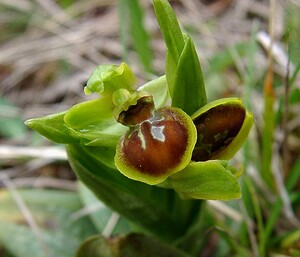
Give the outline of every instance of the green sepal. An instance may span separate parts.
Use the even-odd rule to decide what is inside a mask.
[[[64,118],[64,121],[67,126],[77,130],[81,130],[83,131],[88,129],[101,128],[105,127],[107,122],[114,117],[112,115],[113,109],[113,105],[110,97],[102,97],[96,99],[83,102],[75,105],[68,110]]]
[[[83,102],[73,106],[66,113],[64,117],[64,121],[66,125],[76,131],[77,135],[81,137],[84,144],[91,146],[106,146],[115,147],[117,142],[121,135],[125,133],[127,129],[126,127],[122,125],[117,123],[113,117],[113,106],[112,102],[111,97],[102,97],[100,98]]]
[[[172,106],[180,108],[188,114],[190,115],[201,107],[207,103],[205,87],[201,68],[197,53],[192,39],[187,35],[182,33],[176,16],[171,6],[167,0],[154,0],[153,3],[157,20],[165,41],[167,49],[166,60],[166,76],[168,83],[169,92],[172,99]]]
[[[184,34],[185,38],[185,44],[179,59],[177,65],[176,71],[170,71],[175,76],[174,81],[172,87],[172,92],[170,92],[172,99],[172,106],[180,108],[190,115],[192,114],[207,103],[206,93],[205,88],[203,76],[200,64],[196,50],[193,42],[189,35]]]
[[[64,117],[66,113],[67,112],[63,112],[55,114],[49,115],[43,117],[30,119],[26,121],[25,122],[26,125],[40,134],[52,141],[56,143],[65,144],[70,144],[79,143],[81,139],[80,140],[80,136],[76,133],[76,131],[72,129],[65,125],[64,121]]]
[[[133,86],[136,82],[136,78],[130,68],[127,64],[123,62],[119,65],[112,65],[106,64],[98,66],[93,72],[88,80],[87,85],[84,89],[84,92],[88,95],[92,93],[97,93],[106,96],[111,95],[116,89],[124,88],[128,90],[132,90]]]
[[[169,177],[166,182],[176,191],[184,198],[190,198],[210,200],[228,200],[237,199],[241,197],[241,192],[240,187],[238,181],[239,176],[241,175],[241,171],[237,170],[231,166],[229,166],[227,161],[211,160],[212,161],[200,162],[191,162],[186,168],[179,172]]]

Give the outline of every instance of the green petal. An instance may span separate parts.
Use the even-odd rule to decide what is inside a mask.
[[[169,98],[170,97],[168,91],[168,86],[166,78],[166,76],[164,75],[148,82],[142,86],[137,89],[139,91],[143,91],[147,92],[153,96],[153,99],[156,110],[157,109],[162,107],[165,106],[165,105]]]
[[[119,66],[115,65],[110,65],[106,64],[98,66],[93,72],[88,80],[87,85],[84,89],[85,93],[89,95],[94,92],[104,95],[110,95],[116,90],[122,88],[126,89],[131,90],[136,81],[136,78],[127,64],[123,62]]]
[[[181,171],[169,177],[167,181],[173,189],[179,193],[182,197],[187,198],[192,198],[210,200],[228,200],[240,198],[241,194],[240,187],[238,182],[238,178],[241,172],[236,171],[232,166],[228,166],[227,161],[223,161],[213,160],[214,161],[198,162],[192,162],[185,168]]]

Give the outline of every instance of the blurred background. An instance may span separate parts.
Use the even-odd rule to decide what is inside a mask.
[[[23,125],[26,119],[64,111],[75,104],[93,97],[84,95],[83,88],[91,72],[100,64],[127,62],[138,79],[138,86],[164,73],[165,47],[150,0],[0,0],[0,253],[0,257],[39,256],[73,256],[81,241],[98,232],[108,236],[130,231],[128,224],[98,201],[83,185],[77,183],[75,176],[69,167],[63,146],[55,145]],[[244,166],[245,171],[242,180],[243,196],[241,200],[228,202],[208,201],[206,208],[209,231],[205,231],[207,240],[201,256],[300,256],[300,109],[300,0],[171,0],[172,4],[183,30],[190,34],[195,42],[202,67],[209,100],[230,96],[242,97],[249,109],[255,114],[255,124],[248,141],[233,161]]]

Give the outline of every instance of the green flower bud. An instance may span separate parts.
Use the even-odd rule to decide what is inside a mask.
[[[215,159],[220,159],[227,160],[232,158],[242,145],[246,139],[253,124],[253,116],[245,108],[241,100],[237,98],[226,98],[214,101],[204,106],[191,116],[197,129],[197,141],[192,158],[193,161],[203,161]]]
[[[180,109],[172,107],[165,107],[155,110],[152,97],[143,94],[135,103],[131,105],[125,110],[121,111],[116,120],[130,127],[129,131],[121,138],[117,146],[115,159],[115,163],[119,171],[129,178],[143,182],[152,185],[160,183],[169,176],[181,170],[189,164],[196,141],[196,129],[191,118],[184,112]]]

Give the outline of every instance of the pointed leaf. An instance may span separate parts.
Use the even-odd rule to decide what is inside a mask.
[[[173,60],[174,60],[176,64],[178,60],[184,47],[184,39],[177,19],[173,10],[171,6],[167,0],[154,0],[153,3],[154,8],[156,17],[158,22],[166,44],[169,53]]]
[[[181,108],[184,111],[190,115],[205,104],[207,101],[203,77],[199,60],[192,39],[187,35],[183,34],[181,30],[174,12],[171,6],[167,0],[154,0],[153,3],[157,20],[164,38],[167,47],[166,64],[166,77],[168,82],[169,92],[172,99],[172,106]]]
[[[171,240],[182,235],[187,228],[187,225],[197,216],[195,210],[199,204],[197,201],[179,201],[175,193],[171,190],[150,186],[146,184],[129,179],[121,174],[118,170],[110,168],[90,156],[89,148],[77,145],[75,146],[69,145],[67,148],[70,164],[82,182],[92,190],[97,197],[110,208],[118,212],[139,226],[149,231],[166,240]],[[169,207],[173,206],[172,211]]]
[[[95,196],[83,183],[79,183],[79,194],[82,200],[82,201],[87,209],[94,209],[88,215],[91,219],[91,220],[97,229],[99,233],[103,233],[112,217],[113,213],[114,212],[110,209],[100,201]],[[115,225],[112,229],[111,231],[111,235],[117,235],[121,233],[123,234],[126,233],[130,232],[130,227],[128,223],[125,219],[124,217],[120,216]]]
[[[75,105],[68,110],[64,118],[64,121],[67,126],[80,131],[81,130],[93,129],[96,127],[105,127],[106,123],[113,118],[112,113],[113,109],[113,105],[110,97],[103,97],[92,100],[83,102]]]

